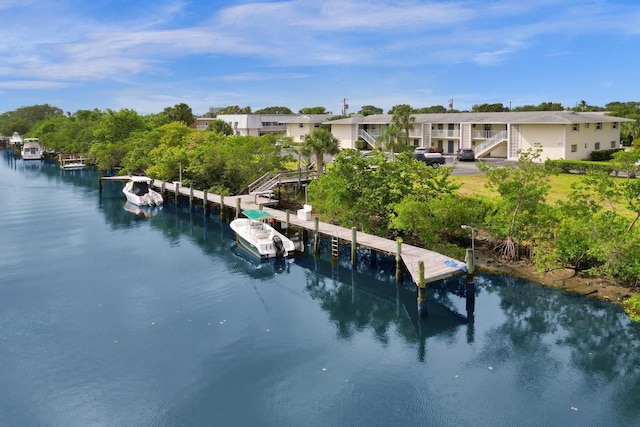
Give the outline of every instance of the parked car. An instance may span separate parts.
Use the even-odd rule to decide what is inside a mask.
[[[458,161],[475,161],[475,152],[471,149],[459,149],[456,155]]]
[[[414,153],[414,158],[418,160],[423,161],[429,166],[438,167],[442,165],[446,164],[446,160],[444,156],[440,153],[434,153],[426,152],[424,153]]]
[[[414,151],[414,154],[425,154],[427,152],[427,148],[425,147],[416,147]]]

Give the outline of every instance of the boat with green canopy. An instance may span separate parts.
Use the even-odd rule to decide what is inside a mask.
[[[275,218],[271,214],[263,210],[258,209],[254,210],[243,210],[242,213],[247,218],[238,218],[230,222],[230,226],[236,235],[236,239],[240,245],[244,247],[257,256],[262,259],[273,258],[283,258],[287,257],[295,251],[295,246],[293,242],[285,236],[273,228],[270,223],[275,222]]]

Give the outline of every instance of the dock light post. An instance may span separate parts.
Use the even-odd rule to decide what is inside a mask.
[[[474,253],[475,255],[475,235],[476,231],[474,227],[467,225],[461,225],[461,228],[464,229],[470,229],[472,234],[472,250]]]

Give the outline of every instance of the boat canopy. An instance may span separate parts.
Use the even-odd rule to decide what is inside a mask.
[[[267,212],[263,210],[243,210],[242,213],[247,217],[253,220],[260,221],[258,220],[264,219],[268,219],[273,218],[273,216]]]

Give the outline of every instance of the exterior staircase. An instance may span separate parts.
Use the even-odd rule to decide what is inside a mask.
[[[299,171],[292,171],[270,172],[266,173],[248,186],[248,190],[250,195],[271,196],[273,193],[273,189],[278,186],[283,184],[300,183],[306,183],[316,176],[315,170],[303,170]]]
[[[369,133],[365,130],[364,129],[360,129],[357,135],[370,145],[372,149],[375,148],[376,144],[376,138]]]
[[[501,143],[506,141],[508,134],[506,130],[497,133],[497,134],[492,137],[486,140],[482,143],[476,146],[474,150],[476,158],[481,157],[487,154],[494,148]]]

